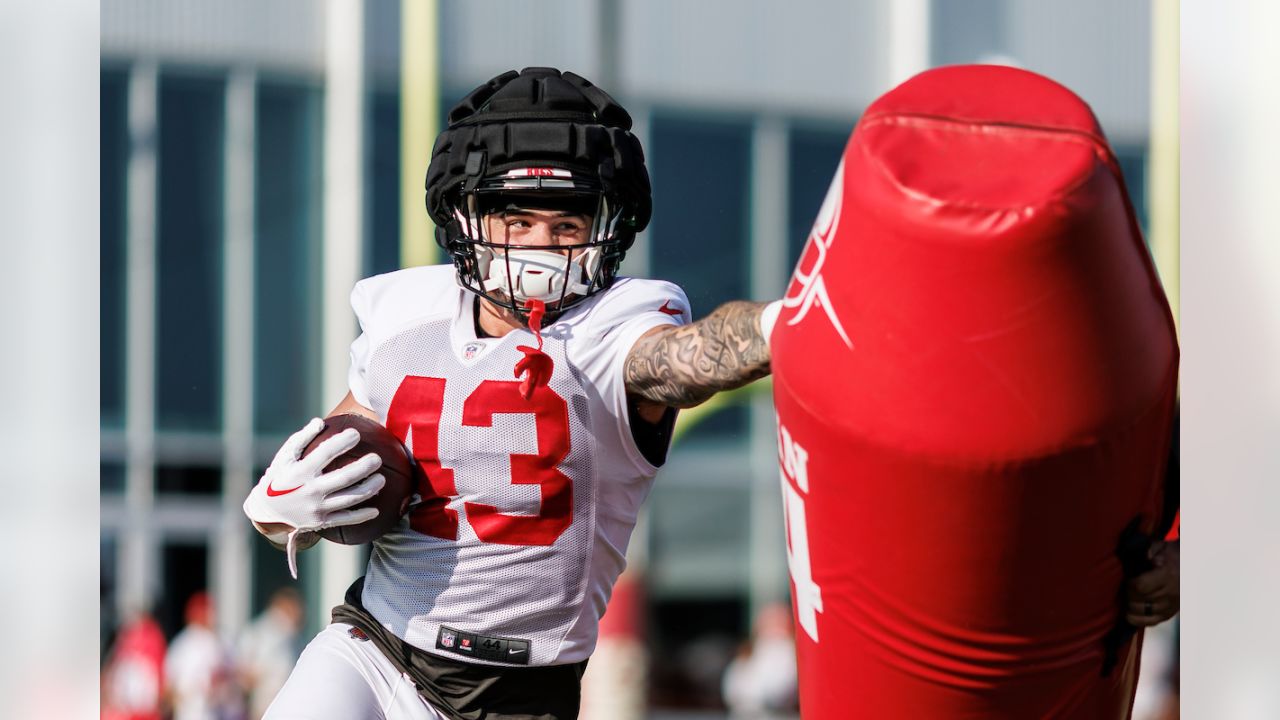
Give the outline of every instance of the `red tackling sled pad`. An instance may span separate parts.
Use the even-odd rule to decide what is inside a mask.
[[[1135,516],[1143,533],[1155,533],[1177,381],[1178,353],[1174,325],[1109,144],[1088,106],[1068,89],[1040,75],[1010,67],[952,66],[922,73],[873,102],[855,129],[791,282],[771,343],[804,718],[1073,718],[1099,720],[1128,717],[1138,670],[1140,634],[1119,646],[1114,670],[1104,676],[1104,639],[1120,619],[1118,539]]]

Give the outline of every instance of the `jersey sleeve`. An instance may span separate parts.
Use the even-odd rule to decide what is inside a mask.
[[[365,407],[371,407],[367,379],[369,364],[379,345],[400,329],[425,318],[449,312],[451,306],[447,299],[458,292],[452,265],[414,267],[366,278],[356,283],[350,295],[350,303],[360,327],[360,333],[350,346],[349,389],[354,399]]]
[[[680,287],[668,282],[628,278],[619,281],[593,310],[589,334],[593,344],[585,368],[601,396],[609,407],[629,454],[640,469],[651,473],[655,468],[645,460],[633,440],[629,423],[625,379],[625,362],[639,338],[656,327],[685,325],[691,322],[691,307],[686,295]]]

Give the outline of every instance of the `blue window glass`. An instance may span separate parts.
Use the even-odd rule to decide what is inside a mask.
[[[365,269],[363,274],[367,276],[393,271],[400,268],[400,101],[398,91],[380,90],[373,93],[370,99],[370,148],[367,208],[368,215],[367,222],[371,235],[365,245]],[[425,206],[420,202],[413,210],[426,214]],[[434,244],[434,236],[425,240]],[[422,170],[425,179],[425,157]]]
[[[154,469],[155,491],[160,494],[170,494],[216,496],[221,490],[223,473],[221,468],[213,465],[187,464],[171,464],[166,463],[156,465]]]
[[[254,420],[257,431],[269,433],[291,432],[320,410],[316,407],[319,378],[319,323],[322,226],[321,95],[317,88],[265,81],[258,86],[256,116],[255,237],[255,393]]]
[[[123,494],[126,483],[124,466],[121,462],[104,461],[100,463],[100,493],[104,495],[113,494]]]
[[[121,620],[116,603],[116,594],[118,582],[117,553],[118,544],[115,535],[104,531],[100,537],[100,658],[104,657],[113,644]]]
[[[787,272],[789,277],[802,251],[812,225],[830,184],[852,130],[852,125],[840,128],[809,128],[801,126],[793,127],[789,137],[788,236],[787,242],[788,254]]]
[[[1147,147],[1140,145],[1115,145],[1114,150],[1123,175],[1128,194],[1134,207],[1135,214],[1145,236],[1148,229],[1148,210],[1146,180],[1147,170]]]
[[[651,276],[679,284],[689,296],[695,318],[703,317],[724,302],[748,297],[750,245],[749,228],[750,207],[751,127],[749,123],[658,115],[652,120],[650,148],[655,213],[649,231],[651,246]],[[746,428],[746,414],[741,406],[731,406],[710,416],[696,427],[693,435],[700,438],[739,436]]]
[[[100,420],[103,427],[120,428],[124,426],[125,408],[126,287],[126,196],[128,149],[127,75],[122,71],[105,70],[101,73],[100,90]]]
[[[749,226],[750,150],[751,130],[749,124],[663,117],[658,115],[652,123],[650,152],[653,158],[654,216],[650,226],[652,276],[671,281],[682,286],[690,298],[695,318],[702,317],[725,301],[744,298],[747,294],[750,250]]]
[[[200,540],[175,540],[164,542],[160,550],[161,576],[166,580],[161,584],[155,616],[167,638],[171,640],[185,624],[184,613],[186,603],[197,592],[210,591],[210,549],[207,542]]]
[[[221,329],[223,205],[224,79],[162,74],[159,85],[158,222],[157,249],[157,425],[168,430],[217,430],[221,421]]]
[[[728,592],[747,585],[749,559],[743,550],[749,546],[750,482],[734,483],[737,478],[726,472],[710,470],[683,484],[667,483],[656,489],[650,504],[652,574],[651,583],[656,591],[664,593],[680,590],[705,593]],[[707,464],[706,459],[689,457],[687,463]],[[744,465],[732,457],[723,464]]]

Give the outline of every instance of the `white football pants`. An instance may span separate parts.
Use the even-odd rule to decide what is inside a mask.
[[[306,647],[287,681],[266,712],[263,720],[448,720],[419,695],[412,681],[396,669],[371,641],[352,638],[349,633],[351,625],[335,623],[322,630]]]

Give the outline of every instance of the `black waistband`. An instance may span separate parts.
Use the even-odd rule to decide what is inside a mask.
[[[564,665],[522,667],[502,667],[455,661],[416,648],[397,636],[378,622],[361,604],[364,580],[361,576],[346,591],[345,603],[332,609],[332,622],[349,624],[361,630],[400,671],[408,675],[426,700],[454,720],[571,720],[578,717],[580,699],[580,683],[587,661]]]

